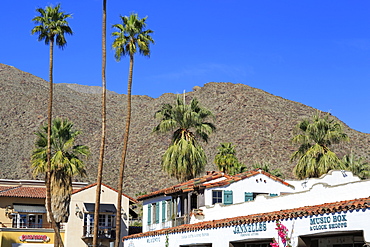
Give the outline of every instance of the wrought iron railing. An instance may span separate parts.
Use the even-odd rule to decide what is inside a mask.
[[[116,234],[115,230],[117,229],[112,227],[106,226],[99,226],[98,231],[98,238],[113,239],[115,239]],[[93,237],[94,233],[94,229],[93,226],[84,226],[83,229],[83,238],[86,238]]]
[[[52,227],[51,223],[13,223],[0,223],[0,228],[33,228],[37,229],[41,228],[48,229],[52,228]],[[61,224],[61,229],[63,229],[63,224]]]

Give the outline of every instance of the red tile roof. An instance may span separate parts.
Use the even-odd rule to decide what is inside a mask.
[[[248,171],[232,176],[225,174],[221,172],[214,171],[209,173],[202,177],[193,179],[183,183],[178,184],[168,188],[163,189],[144,195],[138,197],[137,200],[142,200],[161,195],[169,195],[178,192],[187,192],[203,188],[207,188],[220,187],[225,186],[230,184],[259,174],[263,174],[268,177],[287,186],[294,188],[294,186],[277,177],[274,176],[260,169],[255,169],[257,170]],[[220,178],[223,177],[226,179],[215,182],[212,181]]]
[[[123,240],[150,236],[154,236],[174,233],[178,233],[201,230],[205,229],[218,228],[260,222],[296,218],[306,216],[315,215],[353,210],[368,208],[370,208],[370,197],[365,198],[343,201],[327,203],[313,206],[306,206],[293,209],[283,210],[265,213],[256,214],[223,219],[210,221],[201,222],[194,224],[186,224],[175,227],[131,235],[122,238]]]
[[[153,197],[161,195],[165,195],[172,194],[177,192],[188,191],[201,187],[203,187],[204,182],[210,182],[216,179],[223,178],[221,177],[230,178],[230,176],[221,172],[217,171],[212,171],[214,172],[209,172],[204,176],[199,178],[195,178],[193,179],[167,188],[152,192],[148,194],[144,195],[138,197],[137,200],[142,200]]]
[[[14,187],[8,186],[0,186],[0,197],[11,197],[30,198],[42,199],[46,198],[46,188],[44,187],[37,187],[17,186],[12,186]]]
[[[39,187],[25,186],[19,185],[21,186],[0,186],[0,197],[15,197],[28,198],[45,199],[46,197],[46,188],[44,187]],[[76,190],[73,190],[72,194],[77,193],[81,191],[95,186],[97,184],[95,183]],[[123,194],[122,195],[126,197],[131,201],[135,203],[139,202],[135,199],[127,195]],[[103,184],[105,186],[111,189],[116,192],[118,191],[114,189],[107,185]]]

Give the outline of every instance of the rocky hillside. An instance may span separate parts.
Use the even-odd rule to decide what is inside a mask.
[[[297,122],[314,114],[317,110],[305,105],[275,96],[261,90],[240,84],[210,82],[202,87],[195,87],[193,92],[186,93],[186,100],[197,97],[203,105],[213,111],[216,116],[215,124],[218,130],[211,136],[209,143],[204,145],[209,160],[206,170],[216,170],[213,160],[220,142],[230,142],[235,143],[238,157],[247,167],[256,162],[267,161],[284,170],[287,177],[292,177],[291,171],[294,164],[289,162],[290,155],[296,148],[291,144],[292,130]],[[0,178],[17,179],[32,179],[32,171],[30,167],[30,155],[34,145],[35,137],[34,133],[46,120],[48,83],[40,78],[6,65],[0,63]],[[170,141],[170,135],[159,135],[150,133],[157,122],[152,115],[165,103],[172,103],[176,96],[172,94],[165,94],[156,99],[145,96],[133,96],[133,111],[127,162],[125,171],[124,192],[132,196],[139,192],[154,190],[177,183],[161,171],[160,160]],[[54,116],[66,117],[75,123],[75,128],[84,132],[78,142],[90,146],[92,154],[87,163],[88,178],[77,178],[81,181],[95,182],[100,140],[101,96],[97,88],[91,89],[85,86],[62,84],[55,84]],[[116,187],[121,151],[125,118],[126,96],[112,92],[108,94],[107,125],[108,133],[103,182]],[[351,142],[333,148],[340,156],[351,151],[370,160],[369,146],[370,142],[370,135],[356,131],[344,125]]]

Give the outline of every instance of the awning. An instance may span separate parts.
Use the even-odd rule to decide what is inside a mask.
[[[115,213],[117,211],[115,205],[113,204],[100,204],[99,211],[101,213]],[[92,214],[95,210],[95,203],[84,203],[85,210],[88,212],[92,212]]]
[[[13,204],[14,211],[20,213],[46,213],[46,209],[44,205],[35,205],[17,204]]]

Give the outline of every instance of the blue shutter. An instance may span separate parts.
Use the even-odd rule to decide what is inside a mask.
[[[270,197],[274,197],[279,195],[278,194],[272,193],[270,193]]]
[[[151,223],[151,217],[152,217],[151,213],[151,209],[152,205],[150,204],[148,204],[148,225],[152,224]]]
[[[165,222],[166,218],[166,201],[162,201],[162,222]]]
[[[156,215],[155,220],[156,222],[154,223],[159,223],[159,202],[157,202],[156,205]]]
[[[233,192],[231,191],[224,191],[224,204],[227,205],[233,204]]]
[[[245,202],[248,201],[253,201],[253,193],[247,192],[245,192]]]

